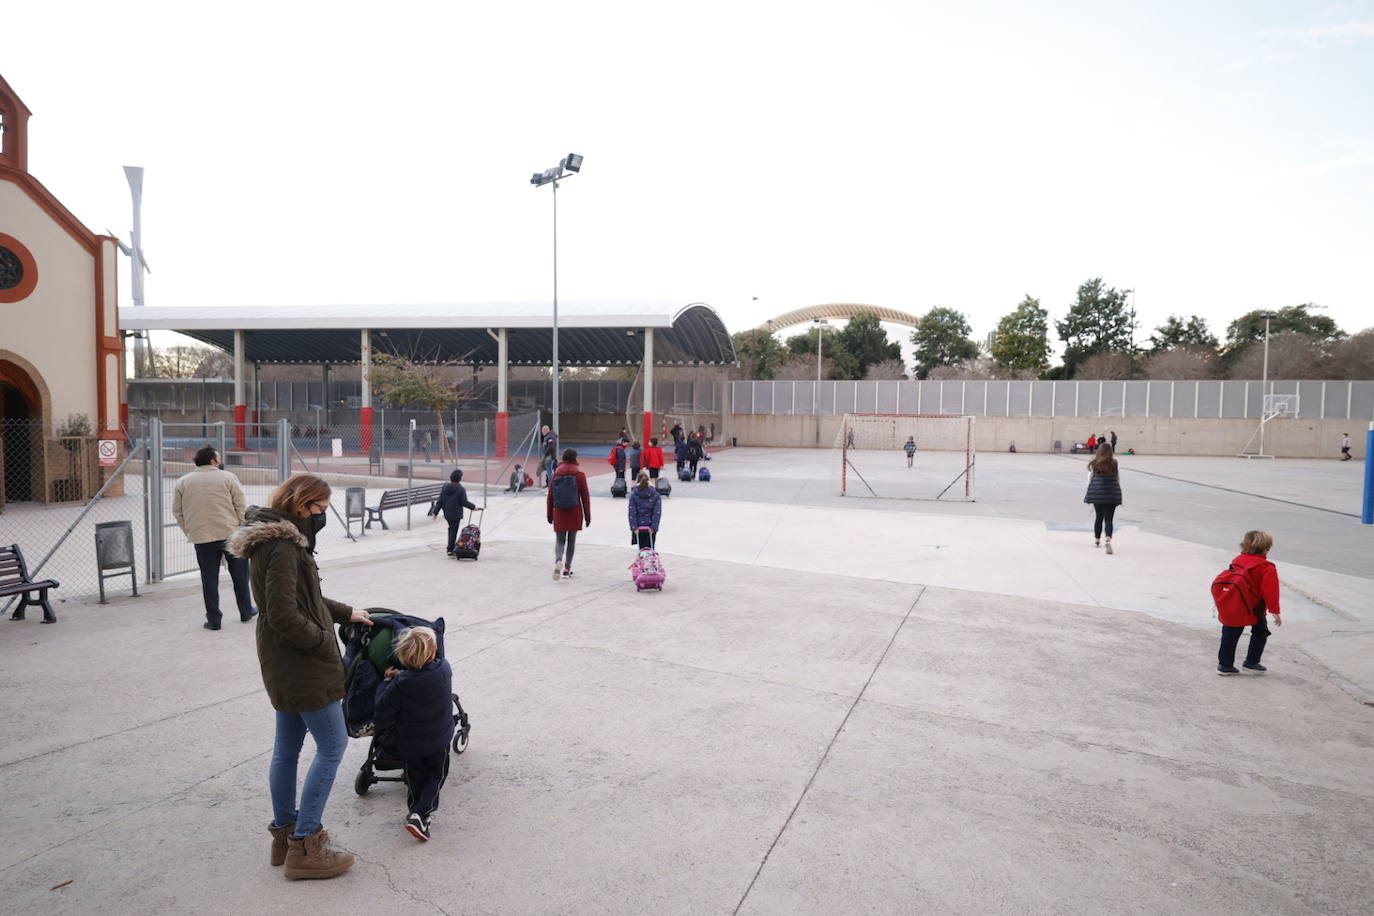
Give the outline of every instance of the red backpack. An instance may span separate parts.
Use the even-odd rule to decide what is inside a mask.
[[[1213,579],[1211,591],[1218,618],[1225,624],[1228,620],[1241,620],[1248,616],[1254,619],[1259,619],[1258,608],[1262,602],[1256,591],[1254,584],[1244,569],[1233,563]]]

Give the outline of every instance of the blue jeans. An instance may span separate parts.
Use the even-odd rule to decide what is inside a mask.
[[[269,783],[274,813],[274,826],[295,822],[294,836],[303,837],[314,833],[321,825],[322,816],[337,770],[347,746],[348,737],[341,704],[336,702],[319,709],[303,713],[276,713],[276,734],[269,775]],[[299,811],[296,807],[297,763],[307,731],[315,738],[316,753],[305,780]]]

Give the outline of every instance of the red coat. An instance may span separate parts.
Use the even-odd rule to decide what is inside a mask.
[[[554,527],[555,532],[580,531],[585,523],[589,525],[591,520],[590,501],[586,477],[576,464],[562,463],[556,469],[547,489],[546,504],[547,519]],[[565,475],[576,475],[580,508],[555,509],[553,505],[553,479]]]
[[[662,469],[664,466],[663,448],[654,446],[648,446],[643,449],[642,461],[645,468],[650,469]]]
[[[1240,554],[1230,562],[1244,571],[1262,600],[1262,608],[1273,614],[1280,614],[1279,581],[1275,565],[1264,556],[1251,554]],[[1256,616],[1248,614],[1237,615],[1232,612],[1220,615],[1220,623],[1225,626],[1241,627],[1254,625]]]

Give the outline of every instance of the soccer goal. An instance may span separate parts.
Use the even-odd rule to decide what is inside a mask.
[[[949,415],[845,414],[834,441],[833,485],[840,496],[925,500],[974,500],[976,451],[974,443],[974,416]],[[915,445],[908,456],[908,441]]]

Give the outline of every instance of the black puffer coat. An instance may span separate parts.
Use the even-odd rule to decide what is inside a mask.
[[[1108,475],[1093,473],[1090,477],[1089,484],[1084,499],[1085,503],[1096,505],[1109,505],[1120,506],[1122,502],[1122,493],[1119,480],[1119,474]]]
[[[452,699],[452,671],[447,659],[434,659],[421,669],[404,669],[382,683],[377,692],[374,717],[375,729],[385,747],[403,759],[424,757],[443,753],[454,734],[454,705]]]

